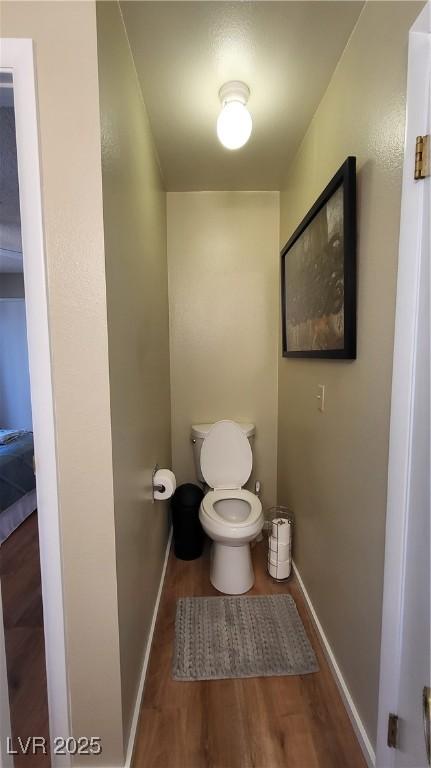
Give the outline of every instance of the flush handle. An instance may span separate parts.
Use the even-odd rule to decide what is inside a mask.
[[[427,686],[423,687],[422,699],[423,719],[426,750],[428,765],[431,765],[431,688]]]

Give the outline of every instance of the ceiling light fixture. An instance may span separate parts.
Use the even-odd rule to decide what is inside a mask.
[[[220,141],[227,149],[234,150],[239,148],[246,144],[250,137],[252,130],[252,118],[246,106],[250,95],[250,90],[245,83],[238,81],[231,81],[226,83],[220,88],[219,95],[222,106],[217,122],[217,134]]]

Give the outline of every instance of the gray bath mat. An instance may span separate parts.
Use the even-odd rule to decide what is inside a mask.
[[[292,597],[288,595],[271,595],[273,596],[206,597],[182,598],[177,601],[175,628],[175,645],[173,663],[173,676],[175,680],[186,681],[268,676],[301,675],[318,671],[317,661]]]

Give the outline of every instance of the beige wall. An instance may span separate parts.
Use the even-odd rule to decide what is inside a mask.
[[[152,504],[151,480],[154,465],[171,466],[170,427],[169,345],[166,238],[166,198],[146,112],[117,3],[101,2],[97,4],[97,19],[102,137],[103,192],[113,455],[118,596],[124,736],[127,742],[167,541],[169,520],[167,503]]]
[[[285,242],[347,155],[356,155],[358,172],[358,359],[354,362],[279,360],[279,438],[278,461],[279,501],[293,506],[297,517],[295,559],[315,608],[373,744],[376,738],[378,683],[391,375],[401,180],[405,115],[406,62],[408,30],[423,4],[402,2],[368,2],[288,173],[281,197],[281,245]],[[315,396],[318,383],[326,386],[326,413],[318,412]]]
[[[33,38],[35,43],[42,185],[56,429],[68,670],[72,726],[74,735],[97,735],[102,738],[104,766],[122,764],[121,694],[117,604],[107,330],[102,208],[102,187],[95,3],[59,2],[5,2],[1,9],[1,32],[3,36]]]
[[[168,248],[171,356],[173,465],[179,482],[196,481],[190,442],[190,426],[194,423],[215,421],[224,418],[255,422],[257,430],[254,449],[255,466],[254,477],[262,482],[262,499],[264,507],[274,504],[276,496],[277,388],[278,272],[278,225],[279,195],[275,192],[194,192],[188,193],[168,193]]]
[[[95,3],[8,2],[1,5],[1,35],[35,40],[58,464],[68,666],[73,733],[101,735],[105,766],[121,764],[167,533],[166,508],[150,504],[150,475],[154,462],[169,464],[169,378],[163,188],[116,4],[104,3],[98,9],[108,310],[106,304],[98,72]],[[292,505],[297,515],[296,561],[371,739],[375,740],[390,386],[403,135],[407,31],[422,4],[368,3],[295,159],[281,197],[281,243],[285,241],[348,153],[358,156],[359,273],[358,361],[350,363],[279,360],[279,501]],[[256,421],[256,461],[265,507],[274,502],[276,477],[278,278],[278,197],[276,193],[229,193],[169,193],[168,208],[173,448],[178,481],[194,480],[189,437],[190,423],[227,417]],[[318,382],[327,386],[326,413],[318,413],[314,396]],[[112,392],[108,386],[108,331]]]

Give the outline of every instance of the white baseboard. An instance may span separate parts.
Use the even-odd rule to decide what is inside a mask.
[[[376,760],[375,753],[355,705],[346,683],[339,668],[334,654],[318,618],[315,610],[300,575],[295,563],[293,563],[293,569],[306,602],[309,610],[316,630],[319,636],[323,649],[341,696],[359,743],[365,759],[369,768],[375,768]]]
[[[158,592],[156,600],[144,658],[142,667],[140,680],[131,727],[126,758],[123,768],[131,768],[136,736],[145,682],[156,622],[165,578],[169,555],[172,537],[172,526],[171,528],[168,539]]]

